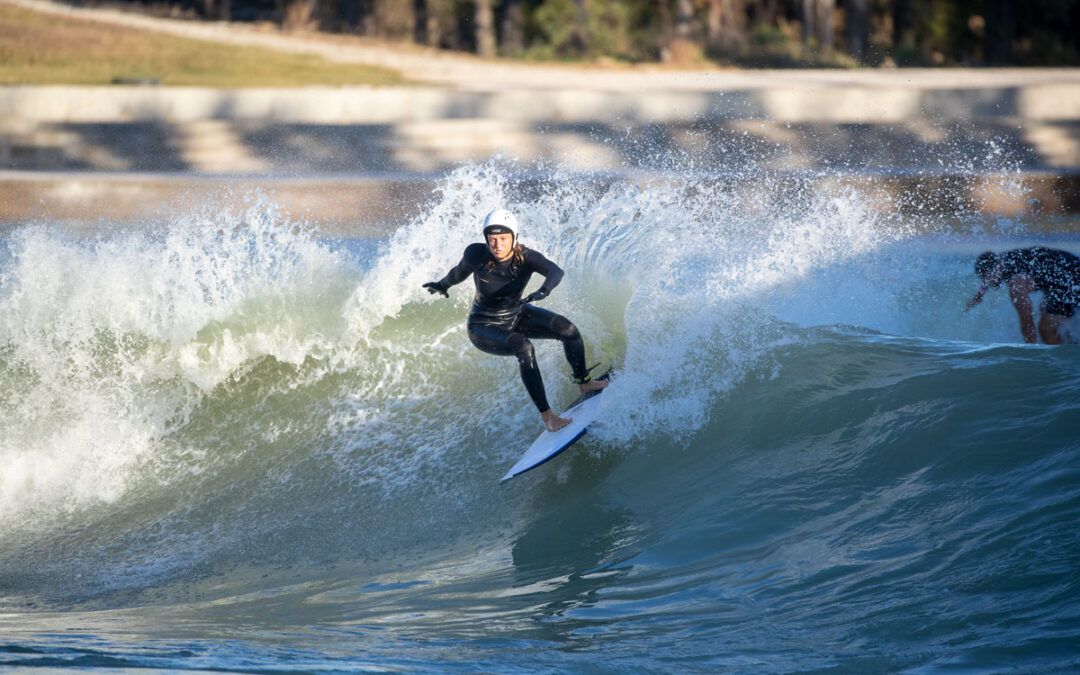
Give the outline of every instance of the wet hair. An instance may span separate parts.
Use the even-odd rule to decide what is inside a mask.
[[[519,243],[516,243],[512,251],[511,259],[511,268],[516,272],[524,263],[525,253],[527,249]],[[487,271],[490,272],[494,270],[496,262],[492,260],[487,263]]]
[[[997,254],[990,252],[985,252],[978,256],[975,263],[975,272],[980,278],[985,281],[993,269],[999,262]]]

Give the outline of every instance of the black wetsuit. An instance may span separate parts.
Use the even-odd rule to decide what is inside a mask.
[[[512,260],[497,262],[486,244],[477,243],[467,246],[461,261],[439,283],[445,288],[459,283],[472,274],[477,292],[467,322],[467,330],[471,342],[483,352],[500,355],[515,355],[519,362],[521,377],[530,396],[541,413],[550,409],[530,338],[560,340],[576,379],[583,379],[587,374],[583,340],[576,326],[563,316],[522,301],[522,295],[533,273],[540,273],[546,279],[533,297],[537,300],[547,296],[561,281],[564,271],[537,251],[524,249],[524,261],[515,266]]]
[[[1080,303],[1080,258],[1070,253],[1060,250],[1038,247],[1010,250],[999,255],[998,259],[1004,268],[1000,281],[1006,281],[1017,275],[1023,275],[1031,278],[1036,286],[1043,294],[1043,308],[1046,313],[1072,318],[1076,311],[1076,305]]]

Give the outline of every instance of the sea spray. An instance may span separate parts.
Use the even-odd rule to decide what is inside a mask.
[[[309,236],[282,222],[271,206],[258,199],[248,206],[181,217],[161,229],[117,231],[80,239],[45,226],[18,229],[5,244],[9,254],[0,282],[2,364],[7,392],[0,427],[0,457],[5,465],[0,492],[0,527],[13,527],[26,512],[73,511],[118,500],[143,468],[163,479],[160,441],[181,426],[204,395],[265,357],[292,364],[323,356],[340,344],[342,324],[325,302],[345,273],[340,259]],[[172,465],[183,473],[185,460]]]

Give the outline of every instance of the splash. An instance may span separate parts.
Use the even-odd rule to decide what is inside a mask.
[[[302,229],[283,223],[272,206],[257,196],[232,210],[210,210],[178,218],[161,228],[116,232],[80,240],[48,226],[20,228],[7,243],[8,254],[0,281],[0,363],[6,388],[0,417],[0,523],[13,521],[21,514],[56,510],[70,512],[120,499],[145,466],[156,464],[161,439],[182,425],[204,396],[266,357],[292,364],[323,357],[340,343],[343,326],[332,310],[335,287],[345,283],[342,261]]]
[[[479,235],[482,215],[498,206],[514,210],[522,224],[521,240],[561,265],[567,277],[544,305],[573,319],[585,337],[590,362],[615,352],[618,382],[604,398],[608,411],[592,433],[599,447],[626,448],[657,438],[684,445],[706,428],[718,407],[747,377],[782,373],[776,347],[798,340],[794,326],[845,324],[902,335],[978,338],[979,332],[960,333],[948,303],[962,303],[964,258],[939,259],[920,246],[935,229],[931,222],[900,215],[887,192],[816,173],[785,173],[749,168],[735,176],[688,170],[638,176],[553,172],[523,175],[518,166],[492,162],[462,167],[446,178],[429,204],[385,240],[361,251],[353,240],[321,240],[305,227],[285,220],[261,197],[164,221],[159,226],[80,239],[46,226],[19,229],[9,238],[0,279],[0,362],[7,393],[0,394],[0,458],[9,468],[0,479],[0,523],[29,523],[28,515],[77,514],[154,495],[156,487],[181,487],[204,498],[233,489],[217,475],[242,476],[251,493],[241,501],[256,504],[284,485],[302,495],[342,489],[357,504],[424,493],[452,501],[484,470],[498,471],[514,453],[506,438],[539,427],[512,363],[473,350],[463,330],[472,293],[467,283],[453,289],[449,301],[429,295],[420,286],[443,275]],[[549,397],[558,407],[575,396],[560,349],[538,346]],[[284,467],[267,478],[267,460]],[[198,509],[179,495],[177,509]],[[941,305],[940,319],[924,308]]]
[[[603,438],[624,444],[643,435],[689,436],[705,424],[718,397],[738,382],[779,337],[776,320],[761,310],[765,297],[840,261],[864,255],[910,233],[874,203],[875,197],[846,186],[822,187],[821,176],[756,175],[752,181],[692,172],[635,180],[554,171],[550,176],[514,183],[510,168],[491,163],[459,169],[445,181],[432,207],[396,231],[348,303],[345,313],[352,334],[404,357],[423,355],[422,372],[438,371],[437,360],[475,360],[460,329],[472,295],[467,283],[453,290],[450,303],[423,292],[422,283],[442,277],[458,260],[465,245],[478,240],[482,215],[499,206],[513,210],[522,224],[521,241],[561,264],[568,277],[544,305],[569,316],[582,330],[592,356],[607,348],[619,352],[619,385],[606,400],[620,422],[604,426]],[[392,327],[414,312],[438,317],[441,333],[432,346]],[[566,370],[556,350],[541,350],[541,364],[556,401],[571,394],[560,374]],[[510,386],[498,385],[500,395],[509,401],[522,399],[511,376]]]

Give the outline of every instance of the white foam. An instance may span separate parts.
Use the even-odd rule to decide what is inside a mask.
[[[14,378],[0,427],[0,524],[19,523],[19,516],[34,512],[68,512],[117,500],[136,478],[140,465],[153,464],[160,439],[177,425],[204,395],[264,355],[293,365],[341,346],[344,324],[317,303],[345,272],[341,260],[310,236],[283,222],[266,203],[256,199],[235,209],[180,217],[157,231],[120,231],[89,239],[75,239],[52,227],[27,227],[12,233],[0,288],[0,339],[4,362]]]
[[[125,232],[79,241],[51,228],[22,228],[13,234],[0,288],[0,344],[17,389],[0,420],[0,462],[13,468],[0,481],[0,525],[31,511],[71,511],[120,500],[135,481],[207,473],[216,456],[184,445],[183,456],[161,458],[163,439],[184,426],[199,402],[268,357],[294,368],[285,389],[335,373],[347,373],[348,381],[325,390],[325,444],[310,451],[327,456],[356,482],[392,489],[465,463],[494,464],[515,456],[504,437],[539,424],[512,361],[473,350],[463,329],[473,291],[468,281],[452,290],[450,301],[426,293],[421,284],[441,278],[480,237],[480,220],[493,207],[510,207],[521,220],[521,240],[563,266],[567,277],[543,304],[577,323],[595,361],[606,344],[618,354],[618,380],[604,399],[609,412],[592,436],[616,446],[650,434],[686,439],[707,424],[715,405],[785,337],[786,323],[813,325],[840,323],[918,333],[925,310],[910,304],[910,280],[958,279],[960,263],[951,261],[911,270],[920,255],[897,247],[912,237],[906,225],[862,192],[766,176],[736,185],[689,173],[653,181],[597,180],[555,174],[540,184],[518,186],[507,169],[490,164],[464,167],[449,177],[431,202],[366,260],[358,262],[281,219],[265,201],[179,218],[157,231]],[[550,399],[557,408],[574,397],[561,348],[540,344],[537,348]]]

